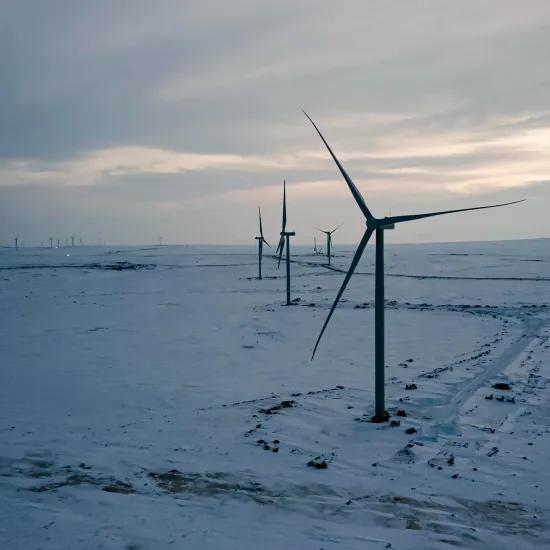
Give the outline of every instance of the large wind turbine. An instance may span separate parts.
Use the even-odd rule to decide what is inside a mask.
[[[281,258],[286,244],[286,287],[287,305],[291,305],[290,296],[290,237],[295,235],[295,232],[286,231],[286,223],[287,219],[286,206],[286,180],[284,180],[283,187],[283,201],[282,224],[282,228],[280,234],[280,238],[276,252],[276,255],[278,252],[278,267],[280,267]]]
[[[263,246],[264,242],[269,248],[270,246],[265,239],[263,235],[261,212],[260,207],[258,208],[259,218],[259,224],[260,236],[254,237],[258,242],[258,279],[262,280],[262,266]]]
[[[284,180],[283,185],[283,200],[282,219],[282,223],[280,237],[278,245],[275,254],[279,256],[278,268],[280,265],[281,258],[285,243],[284,233],[286,228],[286,220],[287,216],[286,211],[286,180]]]
[[[316,125],[308,114],[303,111],[317,132],[337,166],[348,186],[355,200],[366,219],[366,229],[353,258],[351,264],[317,339],[312,356],[313,358],[330,319],[359,261],[372,234],[376,233],[375,300],[375,414],[372,421],[379,422],[387,420],[388,415],[385,409],[384,382],[384,230],[394,228],[395,224],[424,218],[453,213],[492,208],[523,202],[522,200],[499,204],[427,213],[376,218],[369,209],[363,197],[339,161]]]
[[[332,234],[344,224],[341,224],[335,228],[331,231],[325,230],[319,229],[321,228],[316,228],[319,232],[325,233],[327,240],[327,249],[328,265],[331,265],[331,254],[332,238]]]

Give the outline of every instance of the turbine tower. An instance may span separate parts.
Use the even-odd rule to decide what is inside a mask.
[[[50,244],[50,248],[53,248],[53,237],[51,237],[49,238]]]
[[[331,265],[331,254],[332,238],[332,234],[344,224],[341,224],[331,231],[327,230],[323,230],[319,228],[315,228],[320,232],[325,233],[327,241],[327,249],[328,265]]]
[[[14,240],[15,244],[15,249],[18,250],[19,248],[19,235],[16,235],[16,236]]]
[[[366,219],[366,229],[355,253],[347,273],[322,328],[315,345],[312,356],[313,358],[330,319],[348,283],[352,276],[368,242],[373,233],[376,233],[375,291],[375,414],[372,421],[381,422],[388,420],[388,414],[385,409],[384,382],[384,260],[384,230],[393,229],[397,223],[411,221],[440,215],[499,207],[524,202],[521,200],[499,204],[427,213],[376,218],[369,209],[363,197],[339,161],[316,125],[307,113],[303,111],[317,132],[346,182],[355,200]]]
[[[295,232],[290,232],[286,231],[286,223],[287,219],[286,208],[286,180],[284,180],[283,187],[283,201],[282,224],[282,229],[280,233],[280,238],[276,253],[278,253],[278,267],[280,267],[281,258],[286,244],[286,292],[287,300],[286,305],[291,305],[290,294],[290,237],[295,235]]]
[[[259,224],[260,236],[254,237],[258,242],[258,279],[262,280],[262,267],[263,245],[264,243],[271,248],[265,239],[263,235],[262,221],[261,216],[261,211],[259,206],[258,210],[259,214]]]

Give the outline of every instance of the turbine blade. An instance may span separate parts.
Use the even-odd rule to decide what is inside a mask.
[[[266,242],[265,237],[264,239],[262,235],[262,239],[263,243],[265,243],[270,249],[271,247],[267,241]]]
[[[282,225],[282,231],[284,232],[286,228],[287,215],[286,208],[286,180],[284,180],[283,197],[283,204]]]
[[[441,215],[456,213],[461,212],[485,209],[500,207],[519,203],[526,201],[523,198],[522,200],[492,205],[450,210],[418,214],[387,217],[382,220],[388,224],[397,223],[414,220]]]
[[[331,235],[333,233],[344,225],[343,223],[341,224],[331,231],[330,230]]]
[[[328,232],[319,228],[315,226],[315,230],[316,229],[321,232],[326,233],[324,234],[328,233]]]
[[[263,240],[263,233],[262,224],[261,211],[260,206],[258,210],[259,212],[259,223],[260,235],[262,238]]]
[[[359,207],[367,219],[371,219],[374,217],[369,210],[363,197],[339,161],[316,125],[308,114],[302,109],[303,112],[312,124],[322,140],[329,152],[338,167]]]
[[[315,354],[320,341],[331,317],[348,283],[352,276],[365,248],[373,232],[373,228],[367,228],[356,251],[345,278],[342,284],[329,313],[325,321],[315,345],[311,359],[313,360]]]
[[[278,254],[281,247],[284,242],[284,240],[283,236],[281,236],[278,243],[277,248],[275,252],[276,256]]]
[[[285,237],[283,236],[282,235],[279,243],[279,247],[278,268],[280,267],[281,260],[285,245]]]

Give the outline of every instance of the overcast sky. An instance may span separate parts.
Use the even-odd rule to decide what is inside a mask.
[[[390,235],[395,242],[550,237],[550,3],[546,1],[303,1],[74,1],[0,1],[0,244],[7,244],[17,234],[29,244],[76,234],[88,241],[150,244],[161,235],[166,243],[252,243],[257,231],[257,207],[261,204],[267,240],[278,240],[283,177],[287,179],[289,229],[297,231],[296,242],[312,243],[316,225],[329,228],[345,222],[334,243],[356,243],[363,229],[362,215],[319,138],[299,108],[308,110],[378,217],[528,198],[522,205],[405,224]]]

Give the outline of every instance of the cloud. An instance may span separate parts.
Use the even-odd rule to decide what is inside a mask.
[[[292,167],[297,161],[291,157],[265,157],[249,155],[193,153],[172,151],[158,148],[135,146],[126,146],[93,151],[62,162],[52,162],[37,160],[7,160],[0,163],[0,185],[33,184],[78,185],[103,184],[107,179],[123,176],[147,174],[151,175],[180,174],[192,171],[229,170],[258,172]]]
[[[370,150],[347,150],[337,142],[332,145],[359,185],[369,195],[414,189],[415,193],[443,193],[476,194],[531,185],[550,178],[550,127],[528,127],[522,130],[498,123],[503,130],[499,136],[491,128],[474,131],[424,133],[419,136],[397,130],[393,136],[385,135],[370,141]],[[141,146],[123,146],[91,151],[60,161],[17,159],[0,161],[0,185],[106,185],[118,179],[146,175],[150,177],[150,185],[155,187],[155,177],[198,172],[211,176],[212,180],[225,177],[226,173],[241,174],[263,174],[272,178],[273,183],[264,183],[251,187],[237,181],[233,189],[223,191],[227,199],[245,203],[245,198],[270,198],[284,176],[288,178],[296,194],[313,193],[319,196],[340,196],[346,192],[344,185],[326,177],[338,173],[322,143],[317,141],[318,149],[293,151],[285,154],[259,155],[196,153]],[[400,119],[396,117],[380,117],[378,123],[383,125]],[[349,121],[336,120],[337,128],[349,128]],[[205,194],[212,194],[212,189],[205,189]],[[317,174],[313,180],[307,174]]]
[[[252,0],[234,0],[231,4],[168,0],[154,7],[148,1],[83,3],[65,0],[33,4],[9,0],[0,5],[0,128],[0,230],[13,231],[6,221],[16,209],[29,228],[42,232],[26,205],[29,196],[43,209],[41,227],[60,216],[60,193],[91,232],[98,209],[112,217],[102,221],[105,227],[121,223],[126,205],[139,202],[145,231],[157,234],[166,221],[166,208],[190,208],[204,213],[193,219],[198,231],[213,231],[208,209],[213,200],[230,202],[243,221],[257,201],[276,206],[283,177],[302,217],[313,216],[307,197],[315,196],[316,215],[326,214],[338,203],[338,219],[353,214],[354,204],[331,159],[298,108],[303,107],[312,115],[363,193],[383,212],[401,200],[404,207],[417,202],[453,202],[477,195],[513,195],[526,193],[550,180],[549,152],[550,14],[547,1],[530,0],[520,5],[515,0],[463,1],[459,3],[350,1],[345,7],[331,1],[281,1],[258,8]],[[215,211],[215,223],[228,223],[227,213]]]

